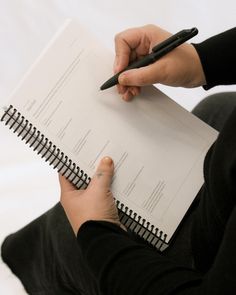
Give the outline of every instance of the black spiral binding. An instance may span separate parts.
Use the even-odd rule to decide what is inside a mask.
[[[160,251],[164,251],[168,246],[167,241],[166,243],[167,235],[153,225],[152,225],[140,216],[137,213],[130,209],[122,203],[116,199],[116,203],[118,208],[119,218],[122,224],[131,232],[140,237],[150,244],[150,245],[154,247]]]
[[[79,189],[83,189],[87,187],[91,179],[87,174],[61,151],[45,136],[38,131],[34,126],[11,105],[5,109],[5,111],[1,119],[15,133],[31,147],[55,169],[63,175]],[[120,221],[128,230],[142,238],[155,248],[161,251],[165,250],[167,246],[166,240],[168,235],[165,234],[153,225],[152,225],[136,213],[131,210],[118,200],[116,200]]]
[[[90,177],[82,170],[78,166],[73,163],[71,159],[61,151],[47,138],[42,134],[23,116],[11,105],[8,109],[6,109],[0,121],[4,121],[14,133],[28,144],[35,151],[51,165],[56,169],[69,180],[79,189],[86,188],[90,181]]]

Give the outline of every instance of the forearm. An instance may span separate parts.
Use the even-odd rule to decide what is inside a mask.
[[[200,58],[205,75],[207,84],[205,86],[205,90],[217,85],[224,85],[235,84],[236,82],[236,28],[232,29],[217,35],[210,38],[201,43],[193,45],[197,51]]]
[[[140,244],[130,238],[128,234],[113,224],[96,222],[88,222],[82,226],[78,236],[78,241],[82,251],[85,260],[94,276],[97,278],[99,285],[104,294],[115,295],[121,294],[125,295],[140,294],[150,295],[157,294],[168,294],[172,292],[177,292],[177,290],[188,290],[201,283],[201,275],[191,269],[188,269],[174,263],[150,247]]]

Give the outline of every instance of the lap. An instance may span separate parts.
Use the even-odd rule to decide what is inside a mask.
[[[50,210],[17,232],[7,237],[2,246],[2,253],[3,259],[11,269],[20,279],[29,294],[64,294],[75,294],[88,295],[99,294],[95,278],[93,278],[83,261],[77,242],[76,238],[68,221],[60,202]]]
[[[233,151],[236,147],[234,132],[234,128],[236,100],[236,92],[230,92],[228,93],[222,93],[210,96],[201,102],[193,111],[197,115],[220,132],[215,144],[211,148],[206,157],[204,165],[204,170],[205,182],[199,194],[200,200],[197,210],[195,210],[195,216],[191,233],[192,249],[194,253],[195,266],[201,271],[206,272],[213,264],[224,235],[225,229],[235,203],[235,197],[232,193],[233,190],[229,168],[234,164],[235,153]],[[230,115],[234,112],[233,116]]]
[[[205,257],[208,261],[207,252],[207,241],[208,235],[205,235],[207,228],[206,224],[213,222],[215,232],[218,228],[211,218],[211,215],[214,216],[213,210],[207,210],[207,208],[212,206],[212,202],[215,202],[214,195],[211,199],[207,194],[204,185],[199,192],[192,205],[188,211],[179,228],[171,245],[165,253],[168,257],[183,265],[190,267],[194,265],[196,266],[196,260],[201,260],[201,257]],[[202,100],[192,111],[192,113],[206,123],[220,132],[236,106],[236,92],[227,92],[223,93],[219,93],[211,95]],[[214,254],[209,252],[209,257],[213,258],[217,249],[214,249]],[[218,208],[222,204],[222,200],[217,200],[217,204]],[[192,243],[197,241],[195,240],[201,240],[197,246]],[[192,237],[197,234],[197,239]],[[200,247],[201,243],[206,244]],[[205,217],[200,221],[200,217]],[[202,223],[202,227],[198,226]],[[204,267],[207,268],[204,264],[204,260],[203,263]],[[193,234],[193,228],[195,229]],[[203,251],[205,255],[202,255]],[[198,262],[197,265],[201,265]],[[208,251],[211,252],[212,249]]]
[[[221,131],[225,123],[236,106],[236,92],[222,92],[224,93],[219,93],[208,96],[199,103],[192,111],[193,114],[212,127],[219,131]]]

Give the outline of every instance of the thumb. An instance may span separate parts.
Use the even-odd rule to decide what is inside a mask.
[[[114,172],[114,167],[113,160],[109,157],[104,157],[100,162],[95,173],[95,174],[91,180],[90,185],[89,183],[88,189],[90,189],[94,188],[97,190],[103,191],[106,192],[110,190],[110,187],[112,179]]]
[[[156,63],[140,68],[136,69],[128,70],[120,74],[118,80],[119,80],[119,84],[126,86],[143,86],[157,83],[160,79],[162,74],[162,72],[157,61]]]

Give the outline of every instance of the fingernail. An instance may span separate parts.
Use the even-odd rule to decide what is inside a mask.
[[[103,163],[107,165],[111,165],[113,162],[111,158],[109,157],[104,157],[102,160]]]

